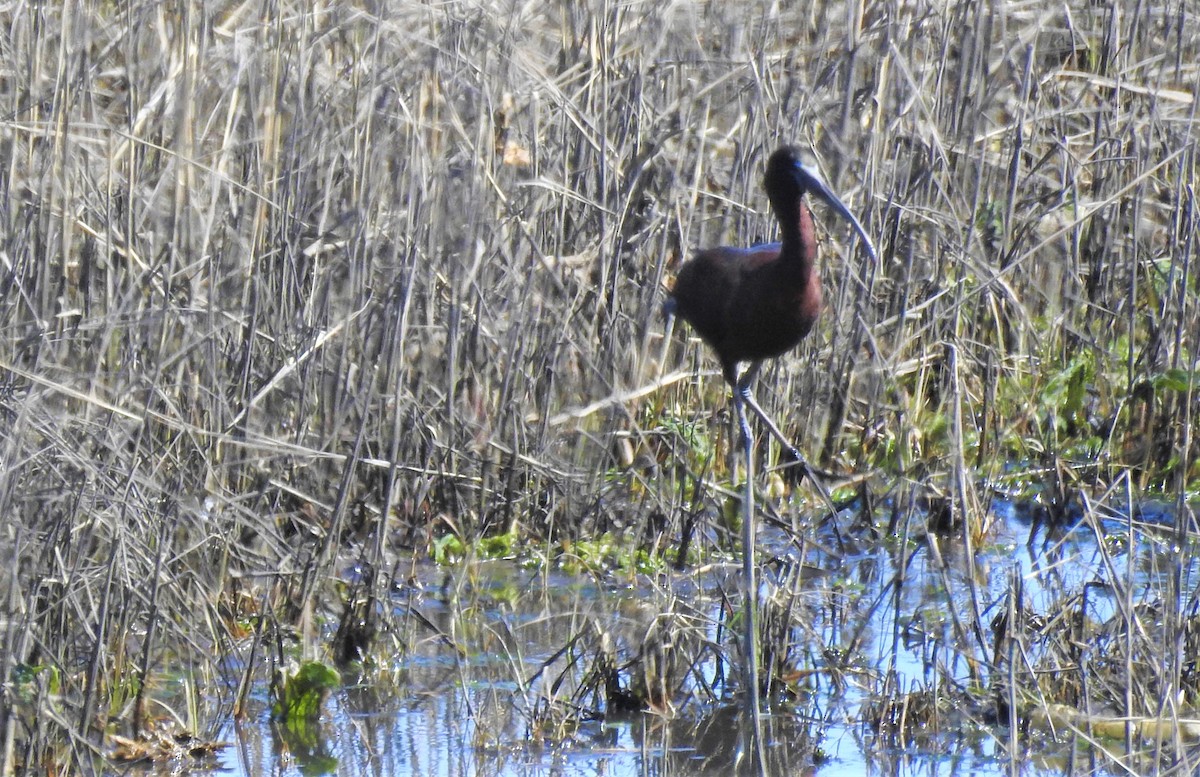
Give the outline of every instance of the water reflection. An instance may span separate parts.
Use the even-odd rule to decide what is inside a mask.
[[[920,517],[848,558],[764,532],[763,627],[773,712],[766,717],[768,774],[899,775],[1091,773],[1100,767],[1085,732],[1031,730],[1008,678],[1036,687],[1046,675],[1030,671],[1050,648],[1017,641],[1034,632],[1077,629],[1077,665],[1063,677],[1105,678],[1104,656],[1093,646],[1172,637],[1162,628],[1163,593],[1194,578],[1196,564],[1181,552],[1161,523],[1103,511],[1082,512],[1075,523],[1046,527],[1005,503],[996,504],[996,528],[972,557],[950,536],[925,535]],[[217,736],[236,742],[221,764],[233,774],[320,773],[391,775],[662,775],[755,773],[741,756],[745,736],[738,683],[739,590],[736,563],[716,564],[686,573],[622,579],[524,569],[508,562],[487,562],[467,571],[426,568],[394,600],[400,624],[395,665],[335,694],[317,731],[298,739],[285,736],[266,723],[265,700],[253,722],[227,727]],[[1131,632],[1121,614],[1144,612],[1142,633]],[[1191,755],[1186,748],[1151,762],[1175,764]],[[1145,752],[1126,766],[1146,767]]]

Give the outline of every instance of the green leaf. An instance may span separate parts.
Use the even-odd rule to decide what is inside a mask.
[[[320,715],[322,704],[332,690],[339,686],[341,679],[337,671],[319,662],[311,661],[304,663],[290,676],[285,679],[279,688],[279,695],[272,708],[273,717],[286,723],[315,720]]]
[[[1200,385],[1200,375],[1193,371],[1175,368],[1164,371],[1153,379],[1153,384],[1156,389],[1181,392],[1186,392]]]

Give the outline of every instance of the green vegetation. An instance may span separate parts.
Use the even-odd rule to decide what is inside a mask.
[[[319,662],[307,661],[282,674],[275,686],[271,717],[289,726],[308,724],[319,718],[323,710],[323,704],[331,692],[340,686],[341,678],[337,671]]]

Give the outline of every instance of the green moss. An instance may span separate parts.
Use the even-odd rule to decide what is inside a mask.
[[[440,565],[452,564],[462,560],[466,555],[466,547],[460,538],[453,534],[448,534],[433,540],[432,555],[434,562]]]
[[[562,570],[571,574],[617,572],[623,573],[656,574],[667,568],[667,562],[660,554],[652,553],[643,548],[632,547],[607,532],[594,540],[580,540],[563,543],[560,552],[554,559],[554,563]]]

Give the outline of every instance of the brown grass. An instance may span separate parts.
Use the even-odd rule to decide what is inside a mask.
[[[1186,495],[1200,479],[1192,431],[1199,406],[1195,84],[1200,53],[1200,18],[1189,4],[1006,3],[698,4],[652,1],[580,4],[17,4],[0,13],[0,218],[0,415],[0,514],[4,514],[0,665],[5,772],[82,763],[112,720],[140,728],[158,672],[195,661],[197,684],[210,682],[268,612],[284,624],[308,624],[339,558],[358,558],[380,592],[437,538],[453,533],[466,542],[501,531],[559,543],[614,531],[655,552],[678,548],[688,517],[713,505],[709,486],[727,482],[724,389],[701,345],[664,332],[657,311],[674,267],[696,246],[773,237],[759,178],[766,155],[785,140],[814,145],[831,183],[878,237],[880,265],[865,267],[841,226],[822,234],[828,313],[805,346],[763,372],[759,397],[813,457],[840,473],[876,472],[869,490],[902,505],[941,493],[966,542],[987,541],[989,484],[1042,491],[1055,506],[1107,499],[1112,485],[1157,490],[1176,501],[1178,538],[1193,532]],[[1176,646],[1191,594],[1171,590]],[[1170,673],[1146,698],[1177,692],[1182,667]],[[37,669],[39,679],[13,683],[14,672]]]

